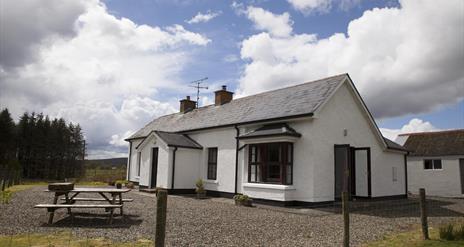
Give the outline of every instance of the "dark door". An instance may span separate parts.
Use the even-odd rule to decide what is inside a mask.
[[[156,188],[157,176],[158,158],[158,149],[157,147],[152,149],[152,161],[151,178],[151,183],[150,187],[152,188]]]
[[[349,171],[350,164],[352,163],[350,153],[351,150],[349,145],[335,145],[334,149],[335,167],[335,197],[336,201],[341,199],[341,193],[344,191],[350,191],[349,188],[351,184],[350,180]]]
[[[464,159],[460,159],[459,162],[460,166],[460,170],[461,186],[461,193],[464,194]]]

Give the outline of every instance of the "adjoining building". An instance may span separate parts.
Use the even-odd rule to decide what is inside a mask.
[[[398,143],[403,144],[406,149],[410,151],[407,159],[408,169],[408,190],[412,193],[418,193],[419,188],[425,188],[428,195],[459,197],[463,196],[464,192],[464,129],[454,130],[434,132],[429,132],[405,134],[401,134],[396,140]]]

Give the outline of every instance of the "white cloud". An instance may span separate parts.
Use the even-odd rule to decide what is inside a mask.
[[[247,17],[253,22],[256,29],[266,31],[277,37],[286,37],[290,35],[292,31],[293,22],[290,18],[290,14],[286,12],[280,15],[278,14],[274,14],[261,8],[257,7],[249,6],[246,11]]]
[[[334,5],[338,5],[338,8],[343,11],[347,11],[352,8],[360,4],[361,0],[287,0],[293,8],[305,14],[318,13],[324,14],[322,13],[328,13],[332,9]]]
[[[396,140],[399,134],[410,133],[435,131],[440,130],[434,126],[429,122],[416,118],[413,118],[406,124],[400,129],[396,129],[380,128],[380,130],[385,137],[391,140]]]
[[[112,145],[119,147],[128,147],[128,142],[124,140],[129,137],[136,132],[130,130],[128,131],[127,131],[122,134],[115,134],[111,136],[111,140],[108,142]]]
[[[126,18],[118,18],[108,13],[104,4],[96,0],[68,1],[58,1],[57,6],[37,3],[33,1],[15,1],[13,7],[0,0],[2,6],[9,7],[1,13],[8,13],[14,6],[15,12],[26,13],[30,16],[38,16],[42,18],[23,18],[23,24],[2,31],[1,39],[0,88],[0,106],[9,108],[17,116],[24,111],[33,111],[40,112],[82,124],[92,155],[127,152],[120,139],[125,137],[126,131],[138,129],[155,117],[176,111],[171,104],[161,102],[169,99],[162,98],[160,90],[178,90],[182,87],[179,82],[179,76],[185,65],[191,61],[191,50],[195,47],[206,45],[211,41],[203,35],[186,30],[182,25],[175,25],[165,28],[146,25],[139,25]],[[3,59],[5,51],[21,54],[22,58],[13,63]],[[27,23],[44,31],[26,41],[22,40],[31,29]],[[14,23],[16,16],[2,15],[1,23]],[[15,43],[15,38],[22,44],[26,44],[21,51]],[[64,19],[62,26],[54,22]],[[4,44],[5,37],[10,40]]]
[[[464,47],[463,30],[464,16],[461,12],[464,2],[456,0],[446,1],[438,5],[433,1],[403,0],[399,8],[377,8],[367,11],[360,17],[350,22],[347,29],[347,34],[337,33],[327,38],[320,39],[314,34],[295,34],[277,37],[272,34],[271,30],[251,36],[242,41],[241,57],[247,61],[240,80],[238,95],[247,95],[331,75],[348,72],[354,81],[374,115],[381,118],[432,111],[447,104],[453,104],[464,98]]]
[[[213,12],[210,10],[208,10],[207,13],[203,14],[204,13],[199,12],[193,17],[190,20],[186,21],[188,24],[203,23],[209,22],[209,21],[223,13],[221,11]]]
[[[315,11],[324,13],[329,11],[331,7],[331,0],[287,0],[292,6],[294,8],[304,13],[308,13],[315,12]]]

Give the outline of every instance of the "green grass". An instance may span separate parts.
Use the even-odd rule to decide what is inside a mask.
[[[421,230],[417,230],[398,234],[386,236],[383,240],[372,242],[363,246],[370,247],[431,247],[460,247],[464,246],[464,241],[451,241],[441,240],[439,237],[439,233],[438,228],[433,228],[429,228],[430,236],[430,240],[423,240]]]
[[[119,247],[142,247],[153,246],[152,240],[142,239],[138,240],[134,242],[114,242],[110,240],[102,238],[93,238],[89,239],[85,238],[79,238],[73,237],[70,232],[58,232],[60,233],[48,234],[31,234],[9,235],[0,235],[0,246],[11,247],[56,247],[60,246],[73,247],[101,247],[105,246],[106,247],[110,246]]]
[[[124,168],[112,169],[102,169],[96,168],[98,169],[86,169],[83,178],[81,178],[81,180],[88,181],[99,181],[106,182],[120,180],[124,180],[126,177],[126,169]]]

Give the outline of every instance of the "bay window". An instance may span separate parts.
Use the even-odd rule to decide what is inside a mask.
[[[248,182],[255,183],[262,183],[283,184],[288,185],[293,183],[292,179],[293,175],[293,144],[289,142],[281,142],[277,143],[249,144],[249,157],[248,178]]]

